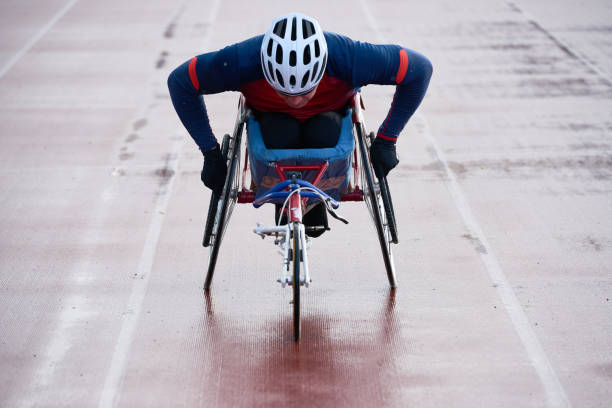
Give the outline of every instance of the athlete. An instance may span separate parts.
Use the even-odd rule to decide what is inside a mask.
[[[370,84],[395,85],[396,89],[388,114],[379,129],[369,152],[377,178],[385,177],[399,162],[396,152],[396,142],[400,133],[423,99],[432,73],[432,66],[429,60],[421,54],[398,45],[378,45],[356,41],[338,34],[322,31],[316,19],[298,13],[290,13],[276,19],[265,34],[226,47],[218,51],[199,55],[177,67],[167,79],[173,105],[180,119],[203,153],[205,162],[200,176],[203,183],[219,195],[222,191],[227,169],[211,127],[202,95],[230,91],[239,91],[244,95],[259,121],[265,145],[270,149],[333,147],[338,142],[342,114],[357,88]],[[321,205],[319,209],[304,215],[305,225],[320,225],[317,221],[325,212]]]

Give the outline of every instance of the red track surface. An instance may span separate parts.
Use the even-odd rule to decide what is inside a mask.
[[[610,5],[603,1],[520,1],[346,2],[264,2],[51,0],[30,2],[6,1],[0,4],[0,138],[0,406],[223,406],[503,407],[554,406],[601,407],[612,405],[611,179],[612,50],[609,40]],[[291,340],[291,293],[276,283],[280,260],[272,244],[250,233],[256,221],[271,223],[273,210],[237,205],[221,251],[210,297],[201,290],[208,253],[200,245],[208,197],[199,180],[201,156],[173,113],[164,80],[173,67],[195,55],[263,32],[273,17],[293,7],[317,17],[323,27],[361,40],[397,42],[430,56],[436,68],[428,97],[399,140],[401,165],[390,176],[402,241],[395,249],[399,288],[390,294],[372,224],[362,203],[343,203],[340,213],[352,222],[347,226],[337,223],[310,250],[313,284],[303,291],[303,338],[298,345]],[[232,130],[237,94],[207,97],[213,128],[218,137]],[[366,118],[372,131],[380,124],[392,99],[392,88],[365,87]]]

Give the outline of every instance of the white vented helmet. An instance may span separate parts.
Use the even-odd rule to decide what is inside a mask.
[[[324,35],[317,21],[313,18],[294,12],[280,17],[274,21],[263,38],[261,49],[261,62],[263,71],[267,81],[278,92],[289,95],[301,95],[312,91],[321,79],[326,68],[327,56],[327,47]]]

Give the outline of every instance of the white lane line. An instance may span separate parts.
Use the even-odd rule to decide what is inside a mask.
[[[173,159],[168,162],[168,167],[173,177],[171,177],[165,189],[158,197],[153,215],[139,263],[129,299],[123,317],[121,329],[114,348],[111,364],[106,376],[104,387],[101,396],[99,407],[112,407],[115,403],[120,390],[128,354],[130,350],[146,293],[165,215],[173,189],[174,183],[178,175],[178,166],[185,137],[174,143],[172,151]]]
[[[154,214],[147,236],[139,264],[137,273],[140,278],[135,280],[126,308],[127,313],[123,317],[122,326],[116,342],[110,367],[107,373],[99,404],[99,408],[113,407],[117,404],[122,388],[128,356],[130,352],[145,297],[164,218],[162,214],[168,205],[172,193],[174,182],[178,176],[178,166],[185,137],[179,142],[175,143],[175,150],[174,159],[168,163],[168,167],[174,171],[174,176],[169,181],[163,194],[158,197]],[[208,19],[209,28],[203,38],[201,48],[205,50],[213,32],[213,28],[220,4],[220,0],[214,0]]]
[[[506,311],[512,322],[515,330],[542,384],[550,407],[571,407],[571,403],[534,331],[531,326],[515,294],[470,207],[454,174],[450,168],[443,152],[440,148],[430,129],[427,120],[423,114],[417,112],[416,119],[422,122],[424,136],[432,147],[435,154],[445,173],[445,182],[455,205],[461,216],[466,227],[471,235],[480,241],[484,249],[479,255],[491,280],[495,286]],[[365,0],[359,0],[365,15],[380,41],[385,43],[385,39],[378,27],[376,21]]]
[[[0,79],[33,47],[53,26],[58,21],[66,14],[69,9],[73,7],[78,0],[71,0],[48,21],[46,25],[41,28],[8,62],[0,70]]]
[[[536,20],[532,15],[513,2],[509,2],[510,7],[521,13],[529,22],[544,33],[554,42],[560,47],[571,54],[589,68],[597,74],[609,84],[607,85],[612,85],[612,77],[587,59],[584,55],[569,45],[559,37],[547,30],[540,24]]]
[[[478,251],[480,257],[511,321],[543,386],[550,407],[571,407],[570,401],[532,327],[517,297],[503,271],[487,239],[474,215],[460,186],[443,153],[429,128],[428,120],[420,113],[417,117],[423,124],[423,134],[432,147],[438,161],[444,171],[446,185],[456,207],[459,212],[470,235],[475,238],[481,243],[483,250]]]

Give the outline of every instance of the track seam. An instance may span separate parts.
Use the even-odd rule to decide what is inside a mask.
[[[8,72],[9,72],[16,63],[49,31],[79,0],[71,0],[47,22],[47,24],[42,28],[10,59],[0,71],[0,79]]]
[[[444,180],[453,202],[470,234],[481,242],[484,249],[479,255],[483,264],[501,299],[503,305],[526,352],[528,357],[536,372],[544,389],[549,407],[571,407],[571,403],[529,321],[516,296],[480,226],[474,215],[460,186],[444,155],[431,131],[425,115],[417,112],[416,118],[423,123],[425,137],[432,147],[438,161],[444,172]],[[376,21],[365,0],[359,0],[367,20],[381,42],[385,41]]]

